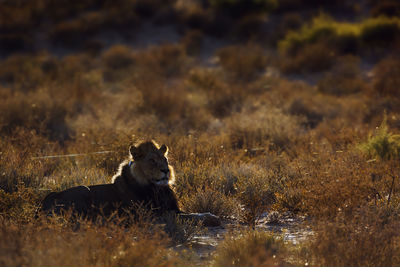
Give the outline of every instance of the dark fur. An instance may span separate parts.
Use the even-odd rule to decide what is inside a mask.
[[[157,215],[161,215],[167,212],[172,212],[179,213],[178,203],[175,194],[169,186],[159,186],[152,184],[144,186],[137,183],[132,179],[128,164],[126,163],[122,167],[120,175],[119,180],[125,183],[123,194],[116,184],[104,184],[89,186],[79,186],[67,189],[60,192],[53,192],[46,196],[42,202],[41,209],[46,214],[54,213],[59,214],[67,210],[72,210],[74,213],[84,217],[94,219],[99,216],[103,216],[107,217],[116,212],[121,216],[125,214],[129,210],[131,211],[140,204],[149,209]]]

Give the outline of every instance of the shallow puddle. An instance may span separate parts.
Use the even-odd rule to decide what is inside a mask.
[[[244,230],[249,228],[246,226],[235,224],[226,224],[222,227],[208,227],[203,234],[194,237],[190,243],[176,248],[179,250],[187,249],[193,251],[193,262],[195,265],[202,266],[206,265],[211,262],[213,253],[215,252],[218,246],[224,239],[225,235],[232,231],[243,229]],[[297,245],[303,242],[313,234],[312,230],[304,225],[304,218],[296,217],[283,216],[279,220],[279,222],[273,223],[269,222],[268,216],[264,216],[257,222],[256,229],[270,232],[283,237],[285,241],[289,242],[295,245]]]

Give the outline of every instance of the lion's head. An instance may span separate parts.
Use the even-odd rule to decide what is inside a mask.
[[[129,150],[133,160],[129,163],[131,172],[133,176],[139,184],[145,185],[154,184],[160,186],[167,186],[174,183],[174,174],[172,166],[169,165],[167,157],[168,149],[166,145],[159,146],[158,144],[153,141],[148,141],[136,146],[135,145],[131,146]]]

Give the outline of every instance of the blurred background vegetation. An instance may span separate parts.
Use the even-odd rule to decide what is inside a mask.
[[[129,144],[152,138],[170,147],[170,160],[177,173],[176,193],[182,209],[189,212],[212,212],[225,220],[255,227],[265,212],[277,212],[276,223],[280,215],[303,216],[316,233],[304,244],[292,246],[271,235],[249,230],[239,233],[231,232],[209,260],[216,266],[278,264],[337,266],[398,266],[400,262],[399,216],[400,212],[400,137],[400,2],[395,0],[323,1],[309,0],[14,0],[2,0],[0,7],[0,262],[8,266],[54,264],[68,265],[78,254],[82,265],[126,265],[143,258],[138,246],[155,248],[141,264],[150,266],[190,264],[190,255],[171,252],[167,236],[139,235],[140,228],[133,227],[128,234],[115,226],[103,227],[82,223],[82,228],[74,231],[66,221],[34,221],[33,216],[40,200],[51,190],[60,190],[74,185],[108,183],[120,163],[128,154]],[[58,241],[57,234],[70,241],[77,231],[82,235],[75,241],[77,247],[90,246],[94,249],[79,249]],[[50,155],[75,154],[86,154],[78,157],[39,158]],[[110,229],[114,232],[115,242],[108,239]],[[95,151],[113,151],[106,154],[87,154]]]

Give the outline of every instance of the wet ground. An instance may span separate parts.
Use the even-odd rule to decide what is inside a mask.
[[[264,213],[258,221],[256,227],[257,230],[269,232],[278,236],[283,236],[284,240],[294,245],[300,244],[313,234],[311,228],[306,224],[306,220],[304,217],[294,216],[290,214],[272,214]],[[196,265],[203,266],[211,262],[213,254],[216,250],[218,245],[224,240],[225,235],[232,231],[243,229],[243,230],[248,229],[248,226],[231,223],[227,223],[219,227],[210,227],[205,230],[203,234],[195,236],[190,243],[176,247],[179,250],[188,250],[193,252],[193,260]]]

